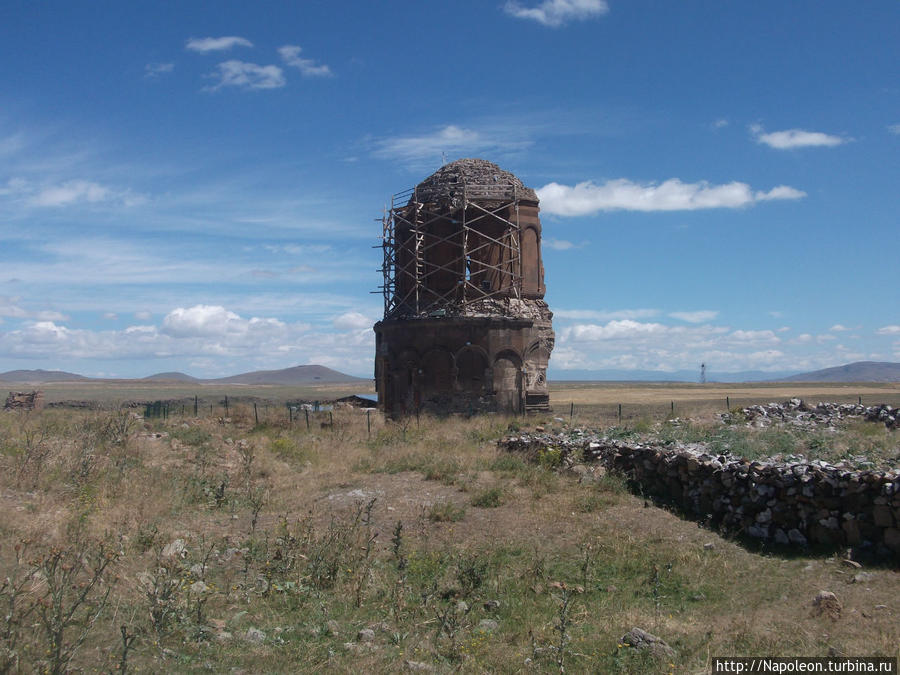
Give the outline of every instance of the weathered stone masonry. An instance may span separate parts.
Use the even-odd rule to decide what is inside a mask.
[[[791,464],[752,461],[708,454],[701,449],[684,448],[672,449],[650,445],[635,445],[586,435],[581,442],[573,444],[569,438],[523,435],[501,439],[499,447],[535,457],[543,448],[561,448],[567,463],[596,462],[627,475],[645,493],[673,503],[689,516],[756,538],[781,544],[847,546],[869,549],[878,555],[900,561],[900,474],[896,471],[849,471],[818,461]]]
[[[462,159],[444,166],[411,190],[395,195],[383,221],[383,270],[384,318],[375,325],[376,341],[375,376],[379,407],[392,417],[423,411],[442,414],[456,412],[549,410],[549,395],[546,372],[554,341],[551,313],[545,301],[538,197],[512,174],[482,159]]]

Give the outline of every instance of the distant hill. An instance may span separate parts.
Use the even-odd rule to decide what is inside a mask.
[[[367,382],[367,378],[359,378],[342,373],[320,365],[302,365],[280,370],[262,371],[254,371],[224,378],[200,380],[205,383],[238,384],[258,385],[262,384],[285,385],[299,385],[337,383]]]
[[[0,373],[0,381],[33,384],[69,381],[92,382],[134,382],[163,381],[204,384],[233,384],[294,386],[320,384],[344,384],[370,382],[369,378],[357,378],[320,365],[302,365],[279,370],[254,371],[227,377],[210,379],[201,379],[179,372],[166,372],[131,380],[119,378],[114,379],[92,378],[62,371],[28,370],[18,370]]]
[[[167,381],[190,382],[199,382],[198,378],[179,372],[164,372],[141,378],[144,381]]]
[[[863,361],[795,375],[781,379],[782,381],[805,382],[900,382],[900,363]]]
[[[48,371],[40,369],[34,370],[17,370],[0,373],[0,380],[10,382],[37,384],[48,382],[77,381],[83,381],[91,379],[77,374],[60,371]]]
[[[552,362],[549,380],[556,382],[561,381],[605,381],[628,382],[675,382],[698,383],[700,378],[699,368],[695,370],[660,371],[612,369],[598,370],[558,370],[552,369]],[[713,383],[717,382],[724,383],[757,382],[778,380],[793,375],[791,371],[768,372],[757,371],[720,372],[707,369],[706,377],[708,382]]]

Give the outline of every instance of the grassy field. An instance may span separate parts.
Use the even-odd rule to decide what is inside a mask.
[[[630,494],[618,476],[583,485],[577,478],[497,451],[494,441],[510,429],[574,424],[607,425],[612,406],[633,407],[634,418],[622,424],[651,428],[675,400],[678,414],[695,419],[690,433],[719,433],[710,415],[725,395],[739,397],[731,405],[801,396],[809,400],[841,400],[833,388],[556,384],[553,416],[523,420],[498,417],[405,420],[396,424],[350,409],[289,424],[280,406],[257,424],[251,406],[236,404],[224,415],[144,420],[131,411],[50,409],[38,414],[0,414],[0,575],[7,580],[0,592],[0,671],[285,672],[705,672],[713,655],[899,655],[900,644],[900,575],[894,568],[852,568],[834,553],[782,556],[745,547]],[[664,639],[675,652],[656,656],[623,645],[621,637],[636,626]],[[896,402],[900,389],[867,386],[844,389],[845,400]],[[840,612],[819,613],[812,601],[821,590],[833,591],[842,605]],[[877,432],[853,427],[834,435],[835,443],[855,444]],[[888,453],[898,450],[897,436],[881,430],[876,443]],[[117,391],[104,399],[109,404],[129,397]],[[331,398],[319,389],[310,399]]]

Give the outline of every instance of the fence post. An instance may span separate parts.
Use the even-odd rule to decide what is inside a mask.
[[[622,405],[620,402],[618,405],[618,422],[621,426],[622,418]]]
[[[330,427],[332,432],[334,431],[333,422],[333,415],[332,411],[329,411],[329,418],[330,420],[329,425]]]
[[[371,434],[370,410],[368,409],[366,410],[367,424],[367,433],[369,437]]]
[[[571,402],[570,405],[570,420],[573,418],[574,414],[574,402]]]
[[[258,403],[254,402],[254,409],[255,423],[258,427],[259,423],[258,414],[257,404]]]
[[[293,420],[293,409],[289,403],[286,404],[289,414],[289,425],[292,426]]]
[[[675,406],[674,405],[674,401],[671,401],[671,413],[674,417],[674,410]]]
[[[225,413],[226,417],[230,416],[229,415],[229,406],[227,394],[224,399]]]
[[[730,403],[730,397],[728,396],[726,396],[726,410],[729,410],[729,412],[731,408]]]
[[[308,408],[304,408],[305,415],[306,421],[306,427],[309,432],[310,427],[309,416],[309,412]]]
[[[194,416],[197,417],[198,415],[198,397],[199,396],[195,395],[194,400]]]

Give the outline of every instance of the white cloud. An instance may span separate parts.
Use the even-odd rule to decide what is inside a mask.
[[[651,335],[665,333],[670,329],[666,326],[658,323],[644,323],[625,319],[609,321],[606,325],[583,324],[575,325],[563,330],[562,334],[564,339],[576,342],[592,342],[596,341],[629,339]]]
[[[68,319],[68,316],[60,312],[52,310],[46,310],[30,311],[25,309],[19,305],[20,298],[4,296],[0,296],[0,316],[22,319],[27,318],[36,319],[40,321],[63,321]]]
[[[186,49],[202,53],[214,51],[225,51],[237,46],[249,47],[253,47],[253,44],[245,38],[237,36],[226,36],[215,38],[211,37],[203,38],[192,38],[186,41]]]
[[[334,75],[328,65],[318,65],[314,60],[300,57],[301,47],[294,45],[285,45],[278,49],[279,54],[285,63],[290,66],[299,69],[302,75],[314,77],[328,77]]]
[[[728,126],[729,122],[726,118],[721,118],[713,121],[713,128],[720,129]]]
[[[537,190],[543,211],[560,216],[583,216],[601,211],[626,210],[650,212],[745,207],[760,201],[780,199],[799,199],[807,194],[788,186],[778,186],[767,192],[753,191],[746,183],[736,182],[720,185],[712,185],[705,181],[694,183],[685,183],[674,177],[661,184],[650,183],[642,184],[625,179],[615,179],[599,185],[587,180],[570,187],[553,182]]]
[[[163,319],[162,333],[178,338],[189,337],[223,337],[236,334],[243,334],[263,328],[268,329],[278,329],[283,328],[284,324],[276,319],[268,319],[252,318],[248,320],[220,306],[197,305],[190,308],[177,308],[173,310]]]
[[[332,322],[333,326],[340,330],[371,330],[375,321],[361,313],[350,311],[342,314],[334,318]]]
[[[900,334],[900,325],[889,325],[878,329],[875,334],[882,335],[893,335]]]
[[[759,143],[764,144],[776,149],[789,149],[805,147],[832,147],[846,143],[849,139],[820,132],[807,131],[802,129],[791,129],[767,133],[760,125],[753,125],[749,128]]]
[[[0,331],[0,355],[13,359],[35,359],[44,364],[49,358],[60,364],[77,360],[148,360],[147,369],[153,369],[152,361],[162,359],[189,359],[194,363],[205,363],[205,370],[226,367],[228,371],[211,374],[229,374],[257,368],[280,368],[299,363],[318,363],[357,373],[370,372],[374,337],[370,327],[338,332],[314,329],[307,323],[286,323],[274,318],[244,318],[222,307],[198,305],[190,308],[178,308],[168,313],[161,326],[149,324],[132,325],[122,330],[101,331],[70,328],[52,321],[35,321],[15,330]],[[65,369],[84,370],[76,366]]]
[[[76,202],[85,202],[94,203],[109,200],[111,192],[109,188],[94,182],[81,180],[73,180],[60,185],[44,188],[30,200],[32,204],[39,206],[64,206]]]
[[[263,66],[253,63],[236,60],[230,60],[217,64],[218,72],[210,75],[210,77],[217,77],[219,81],[213,86],[204,88],[209,91],[215,91],[223,87],[232,86],[247,89],[273,89],[285,86],[286,82],[282,69],[275,65],[267,65]]]
[[[148,311],[139,311],[134,313],[134,316],[137,320],[144,321],[150,320],[152,317],[152,313]]]
[[[6,188],[0,189],[0,194],[24,199],[29,206],[53,208],[81,204],[115,203],[128,207],[144,203],[146,198],[129,190],[121,190],[89,180],[77,179],[49,185],[37,185],[22,178],[13,178],[8,181]]]
[[[447,125],[431,133],[417,136],[393,137],[377,140],[373,154],[377,157],[385,159],[398,159],[404,161],[417,161],[425,159],[438,160],[444,152],[448,158],[495,152],[521,149],[530,146],[531,142],[517,137],[508,130],[488,131],[484,132],[452,125]]]
[[[605,310],[585,310],[553,309],[555,319],[588,320],[607,321],[614,320],[631,319],[650,318],[659,315],[659,310],[653,309],[631,309],[607,311]]]
[[[559,27],[571,20],[585,20],[605,15],[609,10],[606,0],[544,0],[535,7],[528,8],[513,0],[509,0],[504,6],[504,11],[514,17],[524,19],[533,20],[550,27]]]
[[[835,324],[829,328],[830,331],[835,332],[840,332],[847,331],[850,329],[845,326],[841,324]]]
[[[582,242],[578,244],[565,240],[550,238],[544,238],[542,241],[542,245],[546,248],[553,250],[562,251],[570,250],[576,248],[580,248],[586,245],[588,242]]]
[[[160,76],[162,74],[169,73],[174,70],[174,63],[169,62],[167,63],[149,63],[145,65],[145,77],[151,78]]]
[[[557,328],[557,344],[551,363],[552,370],[593,369],[693,370],[703,363],[707,365],[708,373],[722,373],[742,370],[787,371],[813,370],[829,366],[846,359],[847,350],[833,341],[824,343],[809,333],[790,340],[781,340],[773,329],[734,329],[709,324],[697,325],[668,325],[660,321],[613,320],[602,324],[581,324]]]
[[[900,135],[900,124],[892,124],[887,127],[889,132],[896,135]]]
[[[772,330],[734,330],[729,336],[730,340],[743,343],[749,342],[754,343],[776,343],[781,341]]]
[[[691,311],[673,312],[669,314],[670,317],[691,323],[701,323],[710,321],[716,318],[719,312],[712,310],[698,310],[696,311]]]
[[[0,316],[3,316],[15,318],[23,318],[28,316],[28,312],[18,305],[19,298],[8,297],[0,296]]]

